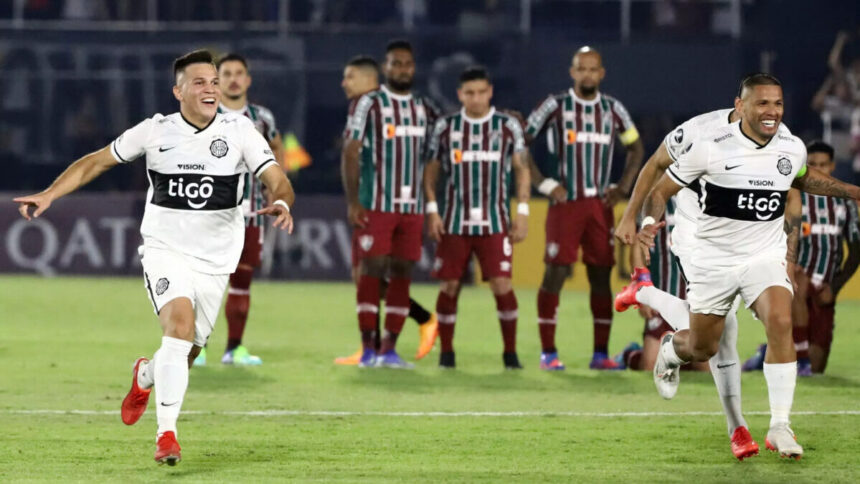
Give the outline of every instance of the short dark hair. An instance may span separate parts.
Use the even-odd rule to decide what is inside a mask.
[[[489,83],[491,83],[491,80],[487,70],[482,66],[470,66],[465,69],[461,74],[459,78],[459,84],[461,85],[467,82],[477,80],[485,80]]]
[[[781,82],[774,76],[770,74],[762,72],[756,72],[747,75],[742,80],[738,88],[737,97],[741,97],[744,90],[761,85],[772,85],[781,86]]]
[[[367,55],[358,55],[353,57],[347,62],[347,66],[352,66],[354,67],[371,69],[375,71],[378,76],[380,71],[379,65],[376,60],[372,57]]]
[[[247,71],[248,65],[247,61],[245,57],[237,53],[228,53],[218,59],[215,65],[216,69],[220,69],[221,65],[225,62],[232,61],[240,62],[244,66]]]
[[[807,145],[807,154],[816,153],[824,153],[828,155],[833,162],[834,156],[834,148],[830,145],[820,140],[814,140]]]
[[[390,40],[386,47],[386,54],[394,50],[406,50],[412,53],[413,49],[412,45],[408,40],[400,39]]]
[[[199,50],[195,50],[184,55],[174,60],[173,67],[174,79],[189,65],[199,63],[206,63],[214,65],[212,52],[204,49]]]

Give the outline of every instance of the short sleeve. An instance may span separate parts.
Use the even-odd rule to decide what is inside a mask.
[[[437,120],[433,127],[427,147],[427,160],[441,160],[442,151],[446,148],[443,146],[442,139],[443,135],[447,128],[448,124],[446,118],[443,117]]]
[[[794,178],[801,178],[805,176],[807,172],[807,159],[808,153],[806,148],[802,141],[798,138],[795,139],[801,148],[798,153],[801,159],[801,165],[796,174]]]
[[[357,140],[363,140],[365,133],[370,112],[374,102],[374,98],[369,95],[371,94],[364,94],[359,100],[356,105],[355,110],[349,122],[350,139]]]
[[[557,114],[559,107],[558,100],[552,95],[547,98],[536,108],[528,115],[525,134],[533,138],[546,126],[547,122]]]
[[[128,163],[136,159],[145,154],[146,145],[151,133],[154,121],[153,118],[147,118],[135,126],[127,130],[111,143],[111,153],[118,163]]]
[[[614,100],[612,105],[613,119],[616,129],[619,134],[619,138],[625,146],[629,145],[637,141],[640,137],[637,129],[629,113],[620,101]]]
[[[667,169],[666,173],[674,182],[683,187],[685,187],[706,173],[709,160],[709,144],[701,139],[696,139],[687,146],[686,152],[682,153],[676,161]]]
[[[519,121],[514,118],[510,118],[505,122],[505,126],[511,131],[513,146],[513,153],[519,153],[525,151],[526,147],[523,130]]]
[[[272,151],[267,141],[256,129],[251,121],[244,117],[241,117],[239,126],[242,143],[242,157],[250,173],[259,178],[268,167],[277,165]]]
[[[275,118],[273,114],[270,110],[266,109],[259,109],[259,115],[264,124],[265,131],[264,135],[267,141],[275,140],[279,135]]]
[[[698,136],[699,129],[697,124],[691,120],[680,125],[665,136],[663,143],[669,155],[673,162],[677,162],[681,155],[687,151],[692,143]]]

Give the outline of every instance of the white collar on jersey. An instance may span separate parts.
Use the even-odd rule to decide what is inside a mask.
[[[481,124],[485,122],[490,119],[495,113],[495,107],[491,105],[489,112],[481,118],[475,118],[469,117],[466,113],[465,108],[461,108],[461,116],[468,122],[474,124]]]
[[[219,106],[220,110],[224,113],[228,113],[243,114],[248,110],[248,104],[243,105],[241,108],[235,110],[228,107],[222,103],[223,104],[219,104]]]
[[[412,93],[406,94],[397,94],[392,92],[387,86],[388,85],[383,84],[380,89],[384,91],[388,94],[387,95],[395,99],[402,101],[407,101],[412,99]]]
[[[765,143],[761,144],[757,141],[752,138],[745,133],[742,128],[742,120],[741,120],[734,123],[733,124],[737,126],[735,128],[740,135],[740,137],[745,138],[750,143],[757,149],[762,149],[768,147],[773,139],[779,135],[779,131]]]
[[[585,105],[594,105],[600,102],[602,94],[598,91],[594,99],[590,100],[585,100],[577,96],[575,92],[574,88],[570,87],[569,90],[570,94],[574,99],[578,103]]]

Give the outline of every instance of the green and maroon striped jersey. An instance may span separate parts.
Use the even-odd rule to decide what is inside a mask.
[[[686,283],[678,263],[671,250],[670,235],[675,223],[675,213],[677,201],[675,195],[667,202],[664,218],[666,225],[659,230],[654,241],[655,246],[651,250],[651,258],[649,269],[654,286],[663,291],[682,299],[686,299]]]
[[[489,113],[480,119],[474,119],[467,116],[464,111],[442,117],[436,122],[429,144],[429,159],[439,161],[447,178],[444,194],[440,208],[447,233],[458,235],[488,235],[507,232],[510,226],[509,203],[512,175],[512,155],[525,151],[525,142],[521,126],[514,117],[491,108]]]
[[[860,240],[860,222],[857,205],[854,201],[802,192],[802,216],[803,236],[800,242],[798,263],[811,278],[814,284],[830,283],[836,271],[841,267],[843,252],[843,241],[854,242]]]
[[[385,85],[380,88],[363,95],[358,101],[350,120],[350,139],[363,141],[363,149],[370,153],[361,160],[359,182],[359,201],[365,208],[385,212],[423,214],[422,172],[426,154],[426,140],[437,116],[437,111],[426,98],[412,94],[402,95],[392,93]]]
[[[263,227],[264,216],[256,214],[265,204],[262,182],[247,172],[244,177],[244,194],[242,203],[246,226]],[[234,111],[222,105],[218,107],[218,112],[223,113],[232,112],[244,115],[252,121],[257,129],[269,143],[279,135],[274,117],[270,110],[260,105],[248,103],[244,108]]]
[[[535,138],[545,129],[550,156],[551,170],[550,176],[557,179],[567,190],[569,200],[603,196],[610,182],[613,147],[616,135],[626,145],[633,143],[640,137],[628,112],[619,101],[607,95],[600,93],[592,100],[579,99],[572,88],[567,91],[549,96],[528,117],[526,131],[528,137]]]

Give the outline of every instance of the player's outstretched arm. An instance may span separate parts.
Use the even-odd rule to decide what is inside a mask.
[[[39,193],[12,199],[19,204],[19,211],[25,219],[30,220],[29,207],[36,207],[32,217],[39,217],[53,202],[61,197],[73,192],[91,181],[104,172],[118,164],[110,150],[110,146],[106,146],[100,150],[89,154],[72,163],[47,189]]]
[[[295,196],[291,183],[284,173],[280,165],[274,164],[264,170],[260,177],[270,194],[273,201],[272,204],[257,211],[257,213],[263,215],[268,215],[276,217],[273,226],[286,230],[291,234],[293,230],[293,219],[289,208],[294,204]]]
[[[529,152],[526,150],[514,154],[512,158],[512,164],[515,175],[517,199],[517,212],[514,218],[513,225],[511,231],[511,242],[518,243],[525,239],[528,233],[528,223],[529,207],[528,203],[530,198],[531,182],[530,169],[524,157]]]
[[[435,241],[439,242],[444,232],[444,224],[438,212],[438,205],[436,197],[436,187],[438,182],[441,165],[440,161],[436,159],[431,159],[425,165],[423,175],[423,185],[426,201],[426,210],[428,236]]]
[[[642,208],[644,201],[654,186],[672,162],[665,145],[661,143],[659,147],[644,165],[635,182],[630,199],[618,225],[615,230],[615,235],[621,243],[629,245],[635,243],[636,231],[636,219]]]
[[[348,205],[348,216],[349,222],[353,227],[363,228],[366,223],[366,217],[364,208],[360,204],[358,196],[359,182],[359,159],[362,146],[361,140],[351,139],[343,145],[341,160],[341,169],[342,181]]]
[[[792,185],[793,187],[805,192],[820,195],[832,196],[840,198],[860,199],[860,187],[847,183],[843,182],[817,170],[809,169],[804,168],[805,172],[802,176],[796,177]]]
[[[668,200],[679,191],[682,187],[665,173],[660,179],[655,187],[651,191],[646,199],[644,209],[645,217],[642,222],[642,227],[637,235],[637,246],[634,250],[638,248],[641,252],[645,265],[650,264],[650,248],[654,246],[654,239],[659,229],[665,226],[665,221],[655,222],[662,219]]]

